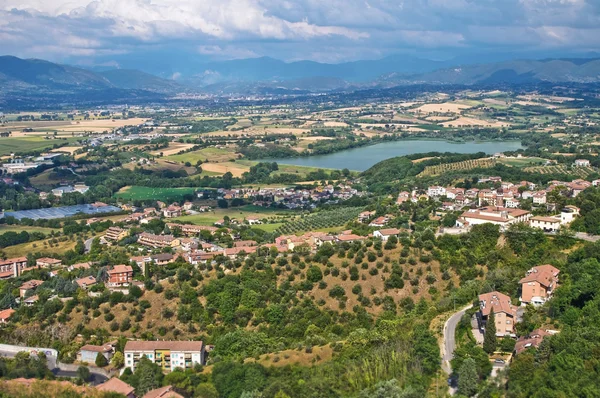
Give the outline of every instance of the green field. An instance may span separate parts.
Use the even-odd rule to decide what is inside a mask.
[[[230,150],[220,148],[212,147],[208,148],[204,148],[197,151],[189,152],[183,154],[173,155],[167,157],[168,160],[176,161],[184,163],[189,162],[194,166],[199,160],[203,162],[207,160],[211,162],[221,162],[231,160],[237,158],[234,152]]]
[[[198,188],[157,188],[137,186],[132,186],[130,187],[125,187],[115,194],[116,198],[127,200],[149,200],[172,201],[181,201],[185,195],[193,195]]]
[[[526,157],[524,158],[502,158],[498,159],[499,162],[510,166],[517,167],[526,167],[542,165],[546,163],[546,159],[535,157]]]
[[[41,137],[21,137],[17,138],[9,137],[0,137],[0,156],[10,155],[12,153],[18,154],[21,153],[26,153],[34,151],[43,151],[48,149],[52,149],[55,145],[63,145],[74,141],[77,139],[71,138],[67,138],[66,140],[60,139],[51,139],[47,140]]]
[[[278,170],[272,174],[275,175],[283,173],[306,175],[311,172],[315,172],[319,170],[334,170],[336,169],[331,169],[314,167],[302,166],[278,163]],[[261,162],[257,161],[247,160],[242,159],[240,160],[236,160],[236,164],[250,167]]]

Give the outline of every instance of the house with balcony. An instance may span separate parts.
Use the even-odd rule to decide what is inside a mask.
[[[508,336],[515,337],[515,324],[517,320],[517,311],[516,307],[512,305],[511,300],[509,296],[496,291],[479,295],[480,309],[477,315],[480,330],[485,330],[490,315],[493,311],[495,321],[496,331],[496,335],[500,337]]]
[[[527,275],[518,282],[521,284],[521,295],[520,300],[523,305],[530,304],[537,305],[541,305],[551,298],[558,285],[558,276],[560,272],[557,268],[549,264],[536,266],[527,271]]]
[[[196,364],[204,365],[206,362],[206,348],[202,341],[128,341],[125,346],[124,350],[125,362],[125,367],[129,368],[134,371],[140,359],[145,356],[151,361],[159,365],[163,371],[169,372],[177,368],[186,369],[191,369]]]

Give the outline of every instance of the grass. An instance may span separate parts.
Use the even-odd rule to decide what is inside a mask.
[[[123,188],[115,194],[116,198],[127,200],[150,200],[173,201],[179,201],[186,195],[193,195],[197,188],[157,188],[137,186],[129,186]]]
[[[42,137],[20,137],[18,138],[8,137],[0,139],[0,156],[10,155],[12,153],[25,153],[35,151],[43,151],[48,149],[52,149],[55,144],[63,144],[67,142],[72,142],[76,140],[75,138],[65,140],[61,139],[57,140],[51,139],[47,140]]]
[[[272,223],[268,224],[262,224],[254,225],[253,228],[261,229],[262,230],[268,233],[272,233],[273,232],[277,229],[283,225],[283,223]]]
[[[209,147],[195,151],[177,155],[172,155],[167,157],[168,160],[176,161],[184,163],[189,162],[194,166],[199,160],[203,162],[207,160],[211,162],[219,162],[228,161],[236,158],[237,157],[233,151],[231,150],[213,147]]]
[[[232,219],[234,218],[240,221],[248,217],[267,218],[278,215],[289,215],[290,212],[285,210],[264,208],[255,206],[244,206],[238,208],[216,209],[210,212],[198,213],[200,214],[183,216],[176,219],[180,221],[189,222],[199,225],[211,225],[227,216]],[[280,226],[283,224],[279,223],[277,224],[260,224],[255,226],[264,230],[270,230],[272,225]]]
[[[524,158],[502,158],[498,159],[499,162],[510,166],[517,167],[522,168],[520,167],[525,167],[541,165],[545,164],[546,160],[541,158],[535,157],[528,157]]]
[[[29,233],[35,232],[39,232],[43,233],[47,235],[54,231],[59,233],[60,229],[47,228],[41,227],[28,226],[14,225],[8,225],[2,224],[0,227],[0,234],[7,232],[21,232],[25,231]]]

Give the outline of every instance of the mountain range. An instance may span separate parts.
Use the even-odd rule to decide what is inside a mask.
[[[127,69],[92,70],[35,59],[22,59],[11,56],[0,56],[0,101],[6,102],[12,99],[27,100],[44,98],[50,101],[62,101],[70,98],[84,99],[125,100],[164,99],[180,93],[243,94],[280,94],[359,90],[417,84],[441,85],[515,84],[545,82],[560,83],[600,83],[600,58],[580,59],[513,60],[479,64],[452,65],[452,61],[439,62],[397,55],[374,61],[360,61],[337,64],[326,64],[310,61],[288,63],[267,57],[209,63],[198,66],[197,73],[177,80],[162,78],[139,70]]]

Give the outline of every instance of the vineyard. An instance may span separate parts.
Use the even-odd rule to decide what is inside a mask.
[[[523,169],[524,171],[533,173],[546,174],[564,174],[573,175],[581,178],[585,178],[589,175],[596,172],[592,167],[573,167],[562,165],[556,165],[552,166],[548,166],[528,167]]]
[[[469,170],[477,168],[489,168],[494,167],[497,161],[496,159],[486,158],[481,159],[475,159],[451,163],[430,166],[426,166],[424,170],[419,174],[422,176],[429,176],[440,175],[449,172],[456,171]]]
[[[275,232],[278,235],[285,235],[294,234],[299,232],[330,228],[342,226],[348,222],[356,218],[363,209],[360,207],[353,207],[349,208],[344,208],[327,211],[322,211],[304,216],[302,216],[294,221],[288,222],[278,228]]]

